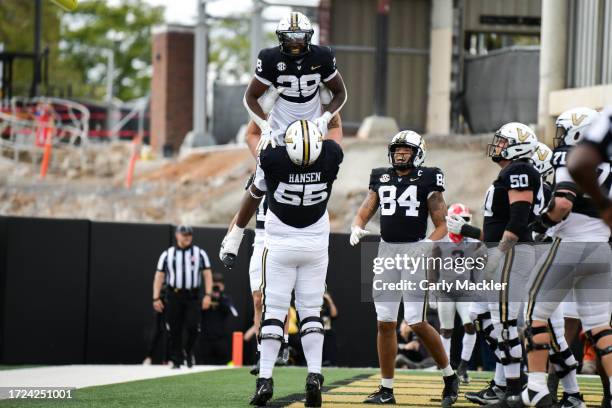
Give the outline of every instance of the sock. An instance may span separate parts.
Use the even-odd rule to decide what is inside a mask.
[[[495,384],[501,387],[506,387],[506,377],[505,377],[503,365],[500,363],[496,363],[495,375],[494,378]]]
[[[450,364],[447,365],[447,366],[442,369],[442,373],[443,377],[446,377],[454,375],[455,373]]]
[[[520,362],[516,363],[510,363],[504,366],[504,371],[506,379],[511,378],[520,378],[521,372],[521,366]],[[522,349],[520,343],[510,349],[510,356],[514,358],[522,358]],[[514,339],[519,337],[517,327],[510,325],[508,333],[510,339]],[[501,348],[503,340],[500,335],[498,340]]]
[[[451,342],[451,338],[446,338],[442,335],[440,336],[442,344],[447,355],[450,359]]]
[[[259,341],[257,344],[257,352],[260,352],[261,350],[261,344]]]
[[[510,378],[506,378],[507,383],[507,387],[506,391],[507,395],[517,395],[521,394],[522,390],[522,383],[520,378]],[[546,383],[546,381],[544,378],[544,385],[547,391]]]
[[[470,361],[475,344],[476,340],[476,333],[472,334],[464,333],[462,342],[462,346],[461,359],[468,362]]]
[[[381,384],[383,387],[393,389],[394,378],[381,378]]]
[[[324,337],[323,333],[313,332],[301,337],[301,341],[305,358],[307,363],[309,373],[321,373],[322,359]],[[300,329],[303,330],[313,327],[318,327],[322,329],[322,324],[319,322],[309,322],[304,324]]]
[[[284,334],[284,340],[285,344],[287,344],[289,339],[289,335],[288,334]]]
[[[562,378],[559,379],[562,384],[564,391],[569,394],[574,394],[579,392],[580,391],[579,386],[577,380],[576,370],[572,370],[571,372]]]
[[[539,392],[543,392],[548,393],[548,389],[546,381],[546,373],[542,372],[530,372],[528,375],[528,388],[534,391]]]
[[[259,378],[271,378],[273,370],[281,345],[280,341],[273,339],[261,339],[260,360],[260,365]],[[283,336],[283,329],[280,327],[272,325],[262,327],[262,334],[275,334],[279,336]]]

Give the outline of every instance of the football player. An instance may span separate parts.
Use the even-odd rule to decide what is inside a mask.
[[[444,175],[440,169],[422,166],[426,155],[424,139],[414,131],[402,131],[393,137],[388,146],[388,157],[392,167],[372,169],[368,194],[354,218],[351,230],[350,243],[355,246],[368,232],[363,228],[380,207],[381,242],[379,246],[379,257],[383,257],[386,250],[392,249],[394,244],[413,244],[424,240],[429,242],[442,239],[447,233],[445,221],[447,210],[443,195],[444,187]],[[394,365],[397,349],[396,327],[400,302],[404,301],[404,318],[424,344],[442,372],[445,384],[442,396],[442,407],[449,407],[457,400],[459,379],[451,367],[437,331],[425,320],[427,301],[426,291],[379,291],[373,290],[373,296],[376,309],[378,330],[377,345],[382,379],[378,390],[366,398],[365,403],[384,404],[395,404],[393,391]],[[388,276],[394,283],[409,277],[404,271],[390,270]],[[435,229],[426,240],[427,221],[430,216]],[[413,275],[425,279],[424,271]]]
[[[490,246],[487,263],[482,275],[487,279],[492,278],[504,285],[505,289],[499,292],[499,301],[489,303],[489,313],[483,321],[483,327],[497,343],[496,355],[497,359],[495,378],[488,387],[477,393],[466,393],[466,398],[474,402],[490,404],[491,407],[522,407],[522,395],[521,372],[522,350],[518,334],[517,321],[518,315],[524,296],[525,285],[535,261],[534,248],[527,243],[532,242],[531,231],[527,226],[535,219],[534,207],[537,203],[537,197],[543,195],[540,175],[533,165],[531,158],[537,146],[538,141],[532,130],[524,124],[513,122],[501,127],[495,134],[492,143],[488,145],[488,156],[501,167],[500,173],[486,193],[484,207],[484,225],[482,231],[475,227],[469,225],[459,218],[449,218],[448,229],[473,238],[480,238]]]
[[[555,172],[553,197],[547,208],[535,221],[539,228],[553,228],[553,243],[534,268],[535,278],[529,293],[529,303],[527,309],[527,328],[526,333],[529,367],[528,387],[523,393],[523,401],[527,406],[544,407],[552,406],[552,399],[545,379],[546,351],[555,350],[550,344],[551,340],[547,322],[561,301],[550,293],[573,293],[578,313],[585,332],[594,345],[609,378],[612,373],[612,358],[606,355],[612,353],[612,330],[610,326],[610,305],[608,299],[598,299],[593,295],[592,288],[609,287],[611,252],[608,244],[610,229],[600,218],[593,200],[578,189],[566,166],[568,154],[581,139],[598,116],[596,111],[586,108],[576,108],[563,113],[556,121],[557,131],[552,162]],[[584,402],[578,391],[577,384],[569,384],[574,388],[573,393],[564,392],[564,397],[561,403],[563,407],[585,407]],[[610,163],[602,163],[599,168],[599,181],[602,189],[608,192],[611,184]],[[570,352],[565,355],[558,355],[554,365],[564,365],[573,370],[576,363]],[[601,406],[610,406],[609,382],[604,388],[604,400]]]
[[[303,120],[291,124],[287,130],[284,141],[286,146],[268,147],[261,152],[255,180],[244,197],[234,225],[230,229],[221,246],[220,256],[226,265],[234,259],[238,251],[245,226],[256,211],[265,193],[268,205],[265,223],[265,247],[262,254],[262,289],[263,312],[261,327],[261,346],[259,378],[256,383],[256,391],[251,400],[252,405],[265,405],[273,394],[272,372],[283,338],[283,327],[294,289],[297,313],[300,317],[300,334],[308,368],[306,383],[306,406],[313,407],[321,406],[321,388],[323,381],[321,370],[324,332],[320,313],[323,300],[328,261],[328,247],[330,227],[327,206],[333,184],[343,158],[342,148],[334,141],[324,139],[316,124]]]
[[[311,38],[314,32],[308,18],[301,13],[291,12],[288,16],[280,20],[276,32],[279,42],[279,46],[261,50],[256,65],[256,72],[245,93],[244,104],[252,119],[261,130],[261,136],[257,150],[261,150],[269,144],[276,145],[289,124],[297,120],[311,120],[316,124],[323,136],[327,134],[329,122],[340,110],[346,101],[347,97],[345,86],[341,76],[337,69],[334,55],[330,48],[311,44]],[[279,96],[274,105],[267,116],[258,100],[270,88]],[[325,85],[333,95],[326,107],[322,109],[319,96],[320,83]]]
[[[437,311],[440,323],[440,332],[441,340],[447,354],[450,359],[451,342],[454,326],[455,314],[458,313],[464,326],[464,334],[462,342],[461,361],[456,371],[462,383],[469,384],[468,366],[476,340],[476,330],[470,316],[470,302],[465,298],[470,296],[458,296],[465,294],[454,291],[450,293],[444,293],[438,297]],[[473,257],[474,253],[480,249],[480,241],[478,240],[449,232],[447,237],[438,246],[440,259],[446,259],[450,257]],[[449,206],[448,215],[455,215],[462,218],[466,223],[471,224],[472,214],[464,204],[456,203]],[[461,297],[465,299],[457,299]]]

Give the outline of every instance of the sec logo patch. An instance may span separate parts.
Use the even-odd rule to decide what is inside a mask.
[[[279,62],[277,65],[277,70],[282,72],[283,71],[286,69],[286,64],[283,62]]]
[[[379,178],[380,182],[385,183],[390,181],[390,176],[388,174],[384,174]]]

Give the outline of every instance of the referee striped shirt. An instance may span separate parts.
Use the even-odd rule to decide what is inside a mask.
[[[157,270],[165,273],[165,282],[169,287],[179,289],[196,289],[200,287],[202,283],[202,270],[211,268],[209,258],[204,250],[195,245],[184,248],[176,246],[172,246],[162,253],[157,264]]]

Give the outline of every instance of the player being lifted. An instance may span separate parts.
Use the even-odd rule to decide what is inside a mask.
[[[468,225],[458,217],[449,217],[447,224],[449,231],[482,240],[490,246],[487,263],[483,274],[486,280],[492,278],[505,285],[505,289],[499,292],[499,297],[488,302],[489,311],[481,320],[481,329],[490,336],[497,348],[496,353],[497,361],[495,379],[488,387],[477,393],[466,393],[466,398],[474,402],[487,404],[491,407],[522,407],[521,393],[522,389],[521,372],[522,350],[518,333],[517,320],[520,307],[524,300],[525,285],[535,261],[534,248],[528,243],[532,241],[529,223],[535,219],[534,208],[538,196],[542,196],[540,175],[530,160],[538,144],[536,136],[528,126],[513,121],[501,127],[495,134],[492,143],[488,145],[488,156],[501,167],[500,173],[486,193],[484,207],[484,225],[482,233],[478,228]]]
[[[576,361],[563,337],[557,346],[554,340],[559,337],[554,329],[555,339],[551,339],[548,324],[559,311],[559,305],[566,292],[574,294],[578,314],[585,332],[593,342],[600,358],[611,352],[609,336],[611,335],[609,302],[597,299],[589,289],[609,287],[611,253],[608,244],[610,229],[600,218],[593,201],[578,189],[566,167],[567,154],[582,139],[590,124],[597,119],[599,113],[587,108],[577,108],[563,113],[557,120],[556,147],[553,154],[552,162],[555,172],[553,196],[546,210],[536,219],[535,226],[541,230],[552,229],[553,243],[534,268],[534,283],[531,290],[526,314],[529,368],[528,388],[522,393],[525,405],[539,407],[552,407],[552,397],[546,384],[545,375],[547,350],[551,357],[551,361],[564,375],[560,376],[564,386],[564,392],[560,407],[585,407],[575,377]],[[609,191],[611,182],[610,163],[600,165],[600,182],[604,190]],[[609,384],[605,381],[603,406],[610,406]],[[611,364],[609,358],[602,359],[609,377]],[[605,265],[602,271],[595,265]],[[561,293],[550,297],[551,293]],[[570,282],[563,282],[569,278]]]
[[[288,16],[280,20],[276,32],[280,46],[264,49],[259,53],[254,77],[247,88],[244,98],[244,104],[252,119],[261,130],[261,136],[257,150],[261,150],[269,144],[276,145],[281,140],[289,124],[297,120],[311,120],[316,124],[323,136],[327,134],[328,124],[340,110],[346,101],[347,97],[345,86],[341,76],[336,67],[336,62],[331,48],[311,44],[311,38],[314,32],[308,18],[301,13],[291,12]],[[267,116],[258,100],[269,89],[274,93],[278,94],[278,98]],[[321,82],[327,87],[333,96],[323,109],[319,96],[319,91]]]
[[[311,407],[321,406],[321,388],[323,381],[321,370],[324,332],[320,313],[323,300],[328,261],[328,247],[330,227],[327,204],[343,155],[341,148],[335,141],[324,139],[314,122],[298,121],[288,127],[284,141],[286,146],[268,147],[260,153],[260,164],[257,169],[255,180],[246,193],[235,221],[221,246],[220,256],[225,263],[237,254],[243,235],[244,228],[257,209],[265,193],[269,205],[265,221],[265,246],[262,256],[262,284],[263,314],[261,326],[261,348],[259,377],[256,383],[256,391],[250,403],[258,406],[266,404],[273,394],[272,372],[283,338],[284,321],[291,301],[291,292],[295,290],[295,306],[300,319],[300,330],[302,345],[308,368],[306,383],[306,406]]]
[[[381,241],[379,248],[379,256],[386,244],[407,244],[422,241],[426,239],[427,220],[430,216],[435,228],[426,241],[442,239],[447,233],[445,221],[447,210],[443,195],[444,187],[444,175],[440,169],[422,166],[425,158],[425,145],[421,136],[413,131],[403,131],[394,136],[388,147],[388,157],[392,167],[372,169],[368,194],[354,218],[350,238],[351,245],[356,245],[368,232],[363,228],[380,207]],[[395,398],[393,393],[394,363],[397,350],[396,328],[400,301],[404,300],[404,318],[423,342],[443,373],[445,385],[442,396],[442,407],[449,407],[457,400],[459,380],[451,367],[437,331],[425,321],[427,299],[424,291],[385,291],[379,294],[375,289],[373,295],[377,315],[378,327],[377,346],[382,379],[379,389],[368,397],[364,402],[378,404],[395,404]],[[395,270],[390,272],[389,278],[398,282],[406,277],[403,271]]]

